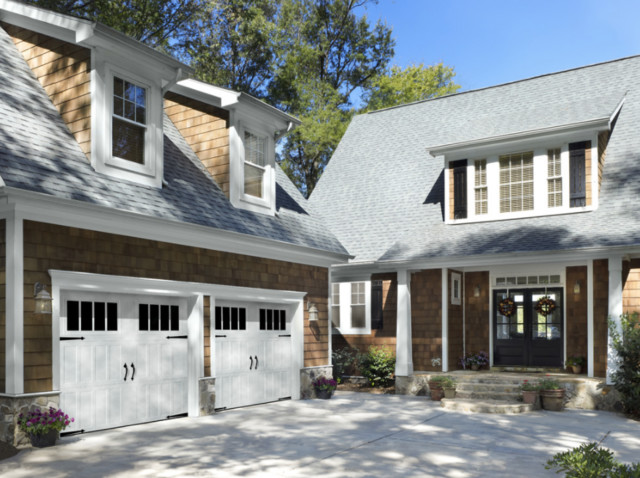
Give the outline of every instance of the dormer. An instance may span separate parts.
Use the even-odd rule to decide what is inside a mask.
[[[598,208],[600,185],[608,140],[624,100],[618,98],[612,103],[611,98],[595,100],[596,106],[592,109],[603,113],[596,117],[579,117],[579,121],[560,123],[554,126],[520,131],[497,136],[490,136],[455,142],[430,148],[430,154],[443,160],[445,193],[444,198],[445,222],[452,224],[521,218],[591,211]],[[499,123],[508,124],[508,118],[483,118],[489,128]],[[566,105],[560,105],[557,110],[576,112]],[[553,111],[548,111],[544,118],[553,117]]]
[[[178,61],[104,25],[7,0],[0,6],[0,20],[54,104],[95,170],[106,175],[155,187],[163,187],[163,96],[172,85],[190,75],[192,70]]]
[[[299,120],[247,94],[237,92],[191,79],[180,82],[172,88],[165,101],[166,112],[229,199],[234,207],[274,216],[276,197],[275,168],[275,151],[277,140],[299,123]]]

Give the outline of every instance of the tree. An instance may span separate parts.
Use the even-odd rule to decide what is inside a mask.
[[[453,68],[439,63],[438,64],[426,67],[422,64],[409,66],[404,69],[394,65],[388,72],[379,75],[372,79],[370,87],[364,92],[363,99],[365,106],[364,111],[376,110],[450,94],[457,92],[460,87],[452,81],[455,73]]]

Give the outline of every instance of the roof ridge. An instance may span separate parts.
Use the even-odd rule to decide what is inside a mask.
[[[542,74],[526,78],[470,90],[458,92],[436,97],[416,101],[393,106],[377,110],[367,112],[364,114],[375,114],[423,103],[450,98],[491,89],[498,88],[524,82],[535,80],[542,78],[561,74],[579,70],[591,68],[613,63],[625,61],[636,58],[640,58],[640,54],[614,59],[590,64]]]

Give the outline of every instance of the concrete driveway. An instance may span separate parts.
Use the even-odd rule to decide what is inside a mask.
[[[239,477],[270,476],[305,477],[317,475],[329,477],[414,476],[470,477],[521,476],[558,476],[544,468],[545,461],[554,454],[588,441],[600,440],[606,432],[611,432],[604,444],[615,452],[619,459],[626,462],[637,460],[640,447],[640,423],[612,413],[570,410],[559,413],[542,411],[519,415],[467,414],[440,409],[439,404],[420,397],[379,395],[340,391],[330,400],[287,401],[228,411],[212,416],[194,419],[184,418],[63,438],[54,448],[24,450],[14,457],[0,462],[0,477],[61,476],[172,477],[192,476]]]

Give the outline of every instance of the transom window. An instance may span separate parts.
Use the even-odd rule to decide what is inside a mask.
[[[500,168],[500,212],[514,212],[532,210],[534,206],[533,197],[533,152],[522,153],[500,156],[499,160]]]
[[[266,163],[266,138],[258,136],[245,130],[244,137],[245,156],[244,173],[244,193],[261,199],[264,195],[264,190],[263,186]]]
[[[146,106],[147,102],[147,94],[146,89],[121,78],[114,77],[113,96],[112,141],[112,154],[116,157],[140,164],[144,164],[145,152],[145,142],[147,118]]]

